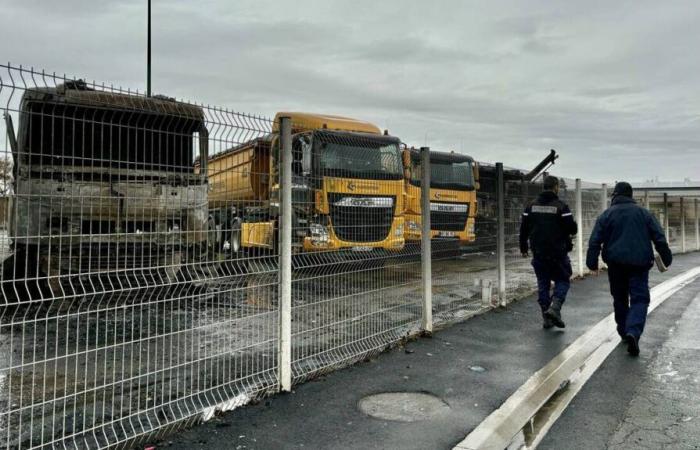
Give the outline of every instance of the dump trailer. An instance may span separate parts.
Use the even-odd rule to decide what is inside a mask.
[[[469,156],[452,152],[438,152],[430,151],[430,204],[431,238],[436,239],[452,240],[462,245],[475,241],[475,220],[477,209],[478,169],[473,159]],[[403,151],[403,160],[405,171],[405,182],[407,198],[405,237],[407,242],[419,241],[421,237],[421,158],[419,150],[406,147]]]
[[[279,124],[280,117],[289,117],[292,125],[292,200],[293,254],[306,254],[338,251],[379,253],[400,250],[404,247],[404,216],[403,175],[399,139],[381,133],[377,127],[369,123],[338,116],[280,112],[273,123]],[[246,249],[276,250],[279,209],[279,139],[276,127],[272,134],[255,139],[210,157],[208,165],[211,244],[217,254],[225,257],[238,254]]]
[[[17,132],[9,115],[5,118],[13,156],[13,189],[8,234],[11,241],[11,259],[3,262],[3,291],[10,289],[7,280],[29,278],[47,281],[55,297],[66,280],[66,276],[116,271],[134,274],[151,269],[161,269],[167,276],[176,276],[189,254],[197,254],[197,247],[206,245],[206,223],[208,214],[206,178],[193,171],[195,153],[207,159],[207,133],[202,109],[163,97],[146,97],[93,90],[80,80],[51,87],[26,90],[20,102]]]

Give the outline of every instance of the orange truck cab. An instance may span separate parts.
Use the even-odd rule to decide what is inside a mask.
[[[478,169],[473,159],[469,156],[452,152],[431,152],[430,157],[431,174],[430,199],[431,239],[453,239],[463,245],[474,241],[476,237],[474,229],[477,205]],[[403,153],[406,193],[405,238],[407,242],[421,240],[421,180],[422,170],[419,150],[412,148],[404,148]]]

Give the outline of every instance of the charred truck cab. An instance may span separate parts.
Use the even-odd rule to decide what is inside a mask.
[[[12,153],[14,161],[14,195],[9,226],[14,261],[4,263],[5,269],[12,266],[15,273],[4,274],[4,278],[46,277],[52,289],[60,287],[62,276],[111,271],[127,271],[133,274],[142,269],[160,269],[171,276],[177,275],[187,252],[206,241],[207,197],[206,179],[193,171],[194,153],[199,152],[206,162],[207,135],[202,109],[159,96],[151,98],[93,90],[79,80],[54,87],[27,90],[21,100],[16,139],[12,139]],[[14,128],[8,118],[8,129]]]
[[[404,223],[403,172],[398,138],[381,134],[377,127],[368,123],[342,117],[299,113],[278,113],[274,124],[279,124],[279,117],[290,117],[292,125],[292,161],[293,253],[333,252],[343,250],[362,252],[402,250],[404,243]],[[209,162],[210,204],[217,248],[234,252],[250,248],[275,249],[279,208],[279,140],[275,128],[273,134],[251,141],[212,157]]]
[[[430,202],[431,238],[438,239],[452,240],[462,245],[475,241],[476,194],[478,187],[478,170],[474,161],[471,157],[461,154],[430,151],[430,174]],[[405,236],[407,242],[417,241],[421,240],[421,163],[419,150],[412,148],[404,148],[403,153],[407,201]]]

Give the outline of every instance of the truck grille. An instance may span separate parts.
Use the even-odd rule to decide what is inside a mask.
[[[431,203],[431,210],[430,214],[431,222],[431,229],[441,231],[461,231],[465,229],[469,214],[469,204],[455,203]]]
[[[395,197],[391,196],[375,196],[329,193],[329,198],[331,222],[336,235],[341,240],[351,242],[375,242],[385,240],[388,236],[394,219]]]

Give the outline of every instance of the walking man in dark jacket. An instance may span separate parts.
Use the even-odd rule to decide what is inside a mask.
[[[611,206],[598,217],[590,238],[586,262],[589,269],[598,270],[598,258],[602,248],[602,259],[608,266],[608,273],[610,288],[614,303],[614,314],[618,333],[627,344],[629,353],[633,356],[639,355],[639,340],[644,329],[650,298],[648,283],[648,274],[655,261],[651,245],[652,241],[665,266],[670,266],[673,258],[662,229],[655,217],[647,210],[637,205],[632,197],[633,193],[631,185],[625,182],[618,182],[615,187],[612,198]]]
[[[523,257],[528,257],[528,248],[532,249],[532,264],[537,278],[538,290],[538,298],[543,318],[543,328],[548,329],[554,326],[565,328],[561,315],[561,309],[569,289],[572,270],[568,252],[572,250],[572,236],[577,233],[577,225],[568,206],[558,198],[559,184],[558,178],[548,175],[544,181],[544,190],[533,203],[527,206],[522,215],[520,231],[520,249]],[[553,293],[550,293],[552,281],[554,284]]]

